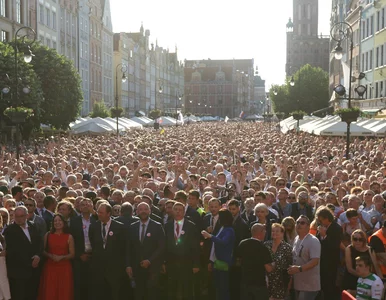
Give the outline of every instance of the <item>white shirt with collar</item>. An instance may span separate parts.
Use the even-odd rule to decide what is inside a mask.
[[[111,224],[112,219],[110,218],[108,222],[107,221],[105,228],[106,234],[107,235],[103,236],[103,222],[101,222],[101,231],[103,242],[104,248],[105,246],[107,241],[107,237],[109,233],[109,229]]]
[[[218,213],[216,216],[211,216],[211,221],[210,219],[211,224],[209,224],[213,227],[213,231],[215,227],[219,218],[219,217]]]
[[[85,252],[91,252],[92,249],[91,244],[89,238],[89,229],[91,222],[91,214],[88,220],[83,217],[83,216],[81,217],[82,221],[82,225],[84,236]]]
[[[31,239],[30,234],[28,229],[29,227],[27,222],[26,222],[24,227],[22,226],[19,227],[23,230],[23,231],[29,241],[30,243],[31,241]]]
[[[148,225],[150,221],[150,216],[147,221],[144,224],[141,219],[140,221],[139,232],[139,240],[141,241],[142,232],[143,228],[143,225],[145,225],[145,229],[144,227],[145,232],[144,236],[145,236],[147,231]]]

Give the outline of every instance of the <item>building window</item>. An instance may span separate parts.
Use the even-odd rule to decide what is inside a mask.
[[[7,32],[3,30],[1,32],[1,38],[0,36],[1,40],[0,41],[3,42],[7,42],[8,40],[8,32]]]
[[[384,56],[384,52],[385,48],[384,45],[381,45],[380,50],[380,66],[383,66],[385,63]]]
[[[365,62],[365,70],[366,72],[369,68],[368,67],[369,63],[368,65],[369,58],[369,55],[368,54],[370,53],[366,52],[365,57],[366,55]]]
[[[39,5],[40,22],[40,23],[44,24],[44,8],[42,4]]]
[[[373,50],[370,50],[370,61],[369,65],[370,71],[373,67]]]
[[[376,23],[377,27],[376,25],[376,31],[379,31],[381,28],[381,13],[379,10],[377,13],[377,18]]]
[[[370,36],[373,35],[374,31],[374,16],[371,16],[370,19]]]
[[[49,27],[50,27],[50,15],[51,13],[49,8],[46,8],[46,26]]]
[[[52,46],[52,48],[56,50],[57,49],[57,45],[55,41],[53,41]]]
[[[384,7],[383,9],[382,7],[381,16],[381,20],[380,24],[381,28],[382,29],[386,27],[385,20],[386,7]]]
[[[47,46],[47,47],[51,48],[51,40],[47,38],[46,42]]]
[[[57,16],[56,18],[56,12],[53,12],[52,17],[52,27],[55,31],[56,29],[56,20]]]
[[[21,2],[20,0],[16,0],[16,21],[19,23],[21,23]]]
[[[44,36],[43,35],[39,35],[39,39],[42,44],[44,44]]]
[[[380,50],[378,46],[376,49],[376,59],[375,66],[376,68],[379,67],[379,50]]]
[[[7,0],[0,0],[0,16],[5,17],[7,17],[6,8],[7,8],[6,3]]]

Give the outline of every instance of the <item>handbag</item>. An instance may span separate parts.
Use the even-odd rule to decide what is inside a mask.
[[[214,269],[221,271],[227,271],[229,270],[229,266],[227,262],[216,259],[214,263]]]

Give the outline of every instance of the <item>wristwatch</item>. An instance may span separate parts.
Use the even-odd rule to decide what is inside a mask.
[[[302,270],[302,266],[299,266],[298,268],[300,272],[304,271]]]

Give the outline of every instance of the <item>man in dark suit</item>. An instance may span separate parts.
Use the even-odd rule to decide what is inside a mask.
[[[123,283],[128,284],[128,279],[127,275],[129,264],[129,254],[128,235],[124,225],[121,223],[111,219],[112,207],[106,203],[102,203],[98,209],[98,221],[90,225],[89,232],[89,237],[92,249],[91,270],[94,294],[92,299],[108,299],[117,300],[121,299],[121,287]]]
[[[309,196],[307,192],[303,191],[301,191],[297,196],[297,202],[291,204],[291,217],[292,217],[296,220],[298,219],[300,215],[304,215],[308,217],[311,222],[314,218],[313,211],[313,207],[308,204]]]
[[[200,260],[201,264],[201,270],[200,274],[202,294],[208,293],[209,297],[211,298],[215,297],[215,293],[212,276],[211,267],[208,265],[211,265],[210,258],[209,260],[212,246],[212,241],[209,239],[204,239],[202,236],[201,241],[203,244]],[[219,219],[219,212],[221,208],[221,204],[220,200],[216,198],[212,198],[208,203],[210,213],[205,215],[203,221],[203,229],[209,233],[216,236],[221,228],[221,225]]]
[[[91,273],[90,264],[92,251],[88,233],[90,225],[95,223],[96,221],[92,214],[93,204],[91,200],[87,198],[83,198],[80,203],[80,207],[81,215],[73,217],[70,222],[70,232],[74,239],[75,251],[75,256],[73,262],[74,286],[74,298],[77,300],[91,300]]]
[[[152,200],[149,196],[145,195],[142,195],[142,201],[140,202],[144,202],[146,203],[151,207],[151,211],[150,218],[157,222],[162,223],[162,215],[159,209],[152,204]]]
[[[166,269],[168,277],[168,300],[183,299],[194,299],[193,279],[193,274],[196,274],[199,270],[199,239],[194,224],[185,217],[185,208],[182,203],[176,202],[173,207],[174,220],[165,224],[166,244]]]
[[[129,231],[130,231],[130,250],[129,277],[136,281],[135,296],[135,300],[152,299],[157,299],[158,295],[157,286],[159,272],[164,261],[165,241],[165,236],[163,228],[161,224],[150,219],[150,215],[151,211],[150,206],[146,203],[142,202],[137,207],[137,213],[140,219],[141,220],[131,224]]]
[[[327,207],[323,207],[317,210],[316,217],[321,225],[318,228],[317,238],[318,238],[321,244],[320,269],[321,288],[323,291],[325,299],[340,299],[340,293],[337,288],[336,283],[336,277],[340,259],[340,246],[342,238],[342,228],[335,222],[333,213]]]
[[[233,217],[233,228],[235,232],[235,238],[234,249],[233,253],[236,253],[236,250],[241,241],[250,237],[249,227],[244,220],[240,217],[240,202],[235,199],[228,201],[228,209],[231,213]],[[230,282],[232,283],[230,289],[231,299],[234,300],[240,299],[241,270],[240,267],[235,264],[233,264],[230,269],[229,276],[230,274]],[[235,255],[233,258],[235,262]]]
[[[202,228],[202,218],[198,212],[193,208],[188,205],[187,204],[188,195],[183,191],[178,191],[175,195],[175,201],[182,203],[185,207],[185,218],[189,219],[192,222],[196,225],[197,231],[199,235]]]
[[[36,202],[33,198],[28,198],[28,199],[24,201],[26,207],[28,211],[28,214],[27,219],[32,222],[33,222],[39,233],[43,241],[45,235],[47,232],[47,226],[45,220],[41,217],[36,214],[35,215],[36,207]]]
[[[12,300],[36,300],[39,283],[39,271],[38,267],[43,250],[43,242],[36,228],[31,222],[27,221],[28,209],[24,206],[20,206],[15,209],[15,223],[8,226],[4,233],[7,247],[7,253],[6,257],[7,269],[11,293]]]
[[[43,218],[46,222],[47,226],[47,230],[49,230],[50,229],[57,203],[55,197],[50,195],[51,196],[46,196],[44,199],[44,205],[45,209],[42,215],[43,215]]]
[[[139,221],[139,218],[135,216],[133,216],[133,209],[132,205],[128,202],[126,202],[121,205],[120,216],[115,219],[116,221],[120,222],[125,225],[125,227],[129,228],[132,223]]]

